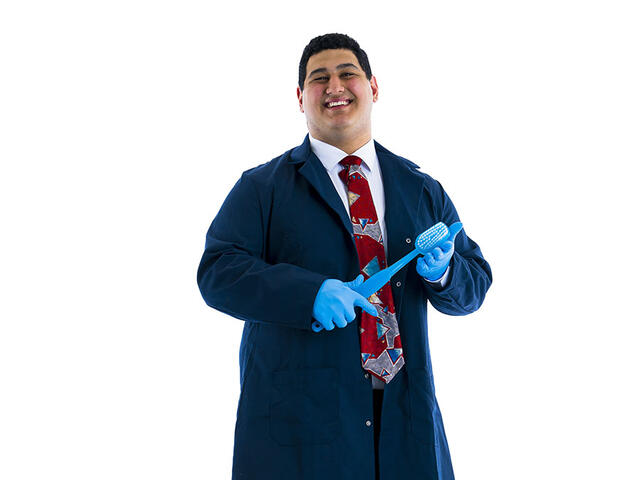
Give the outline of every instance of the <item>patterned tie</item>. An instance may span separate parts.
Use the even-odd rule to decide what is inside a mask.
[[[374,317],[364,311],[362,313],[360,328],[361,359],[363,369],[388,384],[405,363],[390,285],[388,281],[382,288],[370,296],[368,300],[377,308],[378,316]],[[339,177],[347,185],[349,206],[361,273],[364,275],[365,280],[386,266],[386,261],[382,237],[382,232],[372,198],[368,182],[361,168],[362,158],[350,155],[341,160],[340,164],[345,168],[339,172]]]

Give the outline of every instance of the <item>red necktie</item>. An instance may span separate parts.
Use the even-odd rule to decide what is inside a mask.
[[[378,316],[374,317],[364,311],[361,318],[360,331],[361,359],[363,368],[388,384],[404,364],[404,360],[399,329],[396,317],[390,284],[386,283],[382,288],[370,296],[368,300],[377,308]],[[339,162],[344,168],[338,175],[347,186],[349,206],[361,273],[367,279],[380,270],[386,268],[386,261],[382,237],[382,232],[372,198],[368,182],[361,168],[362,158],[350,155]]]

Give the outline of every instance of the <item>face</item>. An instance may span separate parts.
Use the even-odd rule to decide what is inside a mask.
[[[371,112],[373,103],[378,99],[378,86],[374,76],[368,81],[353,52],[347,49],[331,49],[322,51],[310,57],[307,66],[303,91],[298,86],[297,93],[300,109],[306,116],[309,131],[314,138],[336,145],[347,140],[357,141],[361,139],[363,144],[371,137]]]

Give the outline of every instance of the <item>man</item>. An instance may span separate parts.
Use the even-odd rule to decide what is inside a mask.
[[[305,114],[309,132],[303,143],[269,162],[244,172],[226,199],[209,230],[198,274],[198,285],[207,304],[245,322],[240,349],[241,391],[237,414],[233,468],[233,479],[333,479],[366,480],[429,479],[452,480],[454,476],[440,412],[435,396],[427,338],[427,301],[444,314],[466,315],[479,308],[492,281],[491,271],[478,246],[463,232],[402,270],[368,300],[353,290],[363,281],[413,250],[415,237],[440,221],[449,227],[460,219],[443,187],[407,160],[395,155],[371,139],[371,110],[379,91],[366,55],[354,39],[337,33],[314,38],[303,51],[297,93],[300,110]],[[315,320],[322,325],[320,332],[311,327]]]

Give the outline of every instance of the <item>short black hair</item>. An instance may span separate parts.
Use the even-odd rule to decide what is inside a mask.
[[[306,70],[308,61],[311,56],[322,51],[330,49],[347,49],[352,51],[356,57],[362,69],[365,73],[368,80],[370,80],[372,76],[371,70],[366,52],[360,47],[357,41],[347,35],[338,33],[330,33],[313,38],[304,49],[299,65],[299,84],[300,90],[303,90],[304,81],[306,77]]]

